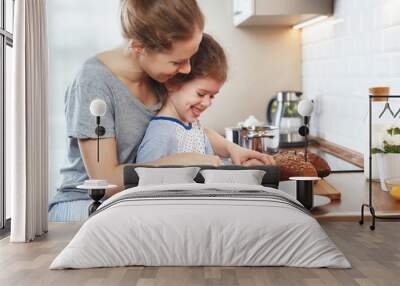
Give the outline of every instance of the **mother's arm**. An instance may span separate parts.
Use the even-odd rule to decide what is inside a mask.
[[[230,157],[235,165],[258,165],[254,162],[260,161],[265,164],[275,164],[274,160],[272,156],[251,150],[242,147],[226,139],[211,129],[205,128],[205,132],[216,154],[220,156],[225,158]]]
[[[106,138],[100,140],[100,159],[97,163],[97,141],[93,139],[79,139],[79,147],[87,173],[90,179],[105,179],[110,183],[119,186],[119,188],[107,190],[106,197],[110,196],[117,192],[121,191],[123,184],[123,169],[126,164],[124,165],[119,164],[117,154],[117,146],[115,138]],[[195,153],[180,153],[162,158],[156,161],[141,163],[141,165],[214,165],[216,166],[221,165],[222,161],[218,156],[203,155]]]

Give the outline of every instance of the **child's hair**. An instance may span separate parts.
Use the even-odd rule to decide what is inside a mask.
[[[177,41],[187,40],[191,38],[196,29],[202,31],[204,27],[204,17],[195,0],[121,0],[120,4],[120,17],[123,37],[127,39],[139,41],[144,47],[150,51],[159,52],[167,51],[171,49],[174,42]]]
[[[186,74],[178,74],[172,79],[169,81],[173,84],[180,84],[199,78],[209,77],[217,81],[222,83],[226,81],[227,77],[228,70],[228,66],[226,57],[225,53],[223,49],[217,41],[210,35],[206,33],[203,33],[203,37],[200,44],[197,52],[190,60],[191,65],[191,69],[190,73]]]

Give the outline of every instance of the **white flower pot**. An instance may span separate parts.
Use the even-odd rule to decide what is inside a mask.
[[[386,179],[394,177],[400,177],[400,154],[386,154],[380,153],[376,155],[378,168],[381,186],[382,190],[385,191],[389,191],[386,187],[385,183],[385,179]]]

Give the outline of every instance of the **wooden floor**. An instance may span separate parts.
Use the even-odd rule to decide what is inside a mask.
[[[157,285],[177,286],[182,285],[250,285],[344,285],[380,285],[385,286],[400,285],[400,222],[378,222],[376,231],[369,231],[368,224],[361,226],[353,222],[321,222],[323,227],[331,238],[343,252],[354,268],[348,270],[336,269],[312,269],[281,267],[137,267],[107,268],[83,270],[48,270],[49,265],[55,257],[66,245],[79,228],[80,224],[50,224],[50,230],[48,234],[34,242],[27,244],[10,244],[7,239],[0,241],[0,285],[4,286],[33,285],[66,285],[70,286],[81,285],[138,285],[142,286]]]

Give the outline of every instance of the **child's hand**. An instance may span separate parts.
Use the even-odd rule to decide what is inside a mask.
[[[257,166],[266,165],[263,162],[257,159],[250,159],[246,161],[241,165],[246,166]]]
[[[244,163],[250,160],[256,160],[261,162],[265,165],[272,165],[276,164],[272,156],[255,151],[244,148],[239,146],[233,143],[229,149],[230,156],[232,160],[232,162],[236,165],[244,165]]]

